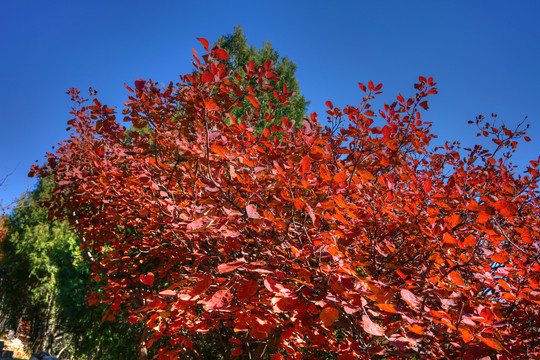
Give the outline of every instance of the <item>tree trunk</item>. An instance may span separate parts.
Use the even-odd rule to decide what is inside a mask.
[[[149,329],[146,325],[144,327],[140,340],[138,347],[139,351],[139,355],[141,360],[146,360],[148,359],[148,355],[147,350],[145,343],[148,335]]]

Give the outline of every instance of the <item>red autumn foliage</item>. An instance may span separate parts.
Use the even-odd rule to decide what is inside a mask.
[[[4,217],[0,215],[0,261],[2,260],[3,256],[3,254],[1,250],[2,246],[1,246],[7,233],[7,230]]]
[[[200,59],[194,50],[196,70],[162,90],[149,80],[130,95],[123,113],[135,128],[150,127],[151,131],[129,133],[116,121],[115,112],[95,99],[88,103],[75,89],[69,92],[75,105],[70,123],[73,133],[49,159],[47,166],[32,169],[42,176],[53,176],[58,186],[52,215],[69,219],[92,263],[93,278],[103,280],[102,295],[95,294],[90,301],[109,304],[116,318],[147,327],[144,347],[158,346],[160,358],[165,359],[196,351],[195,333],[221,338],[224,354],[253,359],[318,359],[326,351],[344,359],[395,359],[412,357],[429,359],[540,358],[540,274],[538,161],[533,161],[523,176],[516,175],[508,160],[523,131],[487,124],[479,117],[476,122],[483,135],[493,138],[498,147],[493,152],[477,146],[462,153],[449,144],[441,148],[431,148],[430,123],[423,121],[420,110],[427,108],[426,97],[437,93],[433,79],[420,76],[416,94],[407,100],[401,95],[374,115],[369,102],[381,92],[382,84],[358,84],[366,94],[359,106],[336,107],[327,101],[329,126],[320,126],[315,113],[298,128],[290,118],[256,133],[254,123],[272,121],[275,107],[287,105],[287,89],[273,89],[271,64],[249,72],[259,86],[245,89],[237,85],[238,76],[227,72],[222,60],[227,58],[221,49],[214,49]],[[230,116],[230,109],[248,103],[253,105],[241,120]],[[274,103],[259,103],[257,93],[271,91],[276,95]],[[386,123],[382,126],[373,126],[376,115]],[[498,159],[498,151],[506,149],[510,151]]]

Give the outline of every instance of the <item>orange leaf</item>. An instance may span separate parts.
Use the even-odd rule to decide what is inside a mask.
[[[343,173],[345,172],[340,172],[334,176],[334,181],[337,182],[342,182],[346,180],[347,178],[347,174]]]
[[[375,179],[371,172],[367,171],[361,171],[360,174],[361,177],[366,180],[370,181]]]
[[[464,239],[463,244],[463,246],[466,247],[471,247],[476,245],[477,243],[476,239],[473,235],[469,235]]]
[[[221,146],[216,144],[212,144],[211,147],[212,151],[213,151],[220,156],[226,159],[228,159],[227,153],[225,148]]]
[[[425,328],[419,324],[415,323],[416,324],[412,324],[408,325],[408,329],[412,332],[419,335],[423,335],[424,334],[424,330]]]
[[[331,216],[333,217],[337,220],[344,224],[349,224],[349,223],[345,217],[340,213],[336,213]]]
[[[207,109],[208,110],[216,110],[218,107],[214,100],[210,98],[206,99],[205,98],[204,102]]]
[[[514,216],[517,212],[518,211],[517,206],[513,203],[508,202],[505,207],[501,208],[500,211],[501,216],[505,217],[509,217]]]
[[[339,312],[335,307],[329,306],[323,309],[320,314],[320,318],[323,323],[326,327],[328,327],[334,323],[339,317]]]
[[[460,286],[464,286],[465,285],[463,280],[460,274],[456,271],[453,271],[449,273],[450,280],[451,279],[456,285]]]
[[[487,338],[480,336],[479,337],[481,340],[483,342],[488,346],[499,351],[503,351],[504,349],[504,348],[501,343],[497,340],[492,338]]]
[[[399,309],[394,305],[392,304],[381,303],[376,305],[382,310],[389,313],[400,313]]]
[[[251,95],[246,95],[246,99],[250,101],[250,102],[254,107],[258,109],[260,108],[260,104],[258,99]]]
[[[452,245],[456,245],[458,243],[457,239],[447,232],[447,233],[444,234],[443,239],[443,243]]]
[[[485,212],[480,212],[478,216],[477,221],[479,223],[484,224],[489,220],[491,216]]]
[[[459,330],[461,337],[465,343],[469,343],[474,337],[472,333],[468,330],[466,328],[460,327],[459,326]]]
[[[330,172],[324,163],[320,167],[320,172],[319,170],[322,179],[325,181],[330,181],[332,178]]]

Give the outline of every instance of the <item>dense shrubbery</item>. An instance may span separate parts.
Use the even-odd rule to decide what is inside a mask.
[[[181,77],[179,83],[160,89],[151,81],[136,80],[123,113],[136,129],[126,138],[125,128],[116,121],[115,111],[94,98],[89,102],[76,90],[69,91],[74,103],[71,137],[49,156],[47,165],[32,170],[56,183],[51,210],[58,219],[66,219],[76,231],[94,278],[101,285],[89,301],[108,306],[108,320],[131,323],[139,331],[141,358],[149,348],[163,358],[195,358],[219,351],[215,358],[261,359],[376,358],[455,358],[474,359],[498,355],[499,359],[539,357],[540,291],[538,161],[532,161],[524,176],[516,176],[509,160],[518,140],[525,132],[476,120],[482,134],[496,143],[494,152],[478,146],[462,152],[448,144],[442,148],[431,148],[430,124],[422,119],[421,110],[428,108],[427,97],[436,93],[434,79],[421,77],[412,98],[399,97],[375,113],[369,102],[381,92],[382,84],[358,84],[366,94],[358,106],[335,107],[327,101],[329,125],[322,127],[314,113],[300,124],[286,118],[276,119],[276,115],[294,95],[284,86],[274,87],[279,81],[270,60],[261,65],[247,64],[244,75],[229,72],[227,52],[200,39],[208,54],[195,58],[196,71]],[[379,115],[385,126],[373,123]]]

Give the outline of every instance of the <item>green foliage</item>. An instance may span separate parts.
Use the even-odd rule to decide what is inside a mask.
[[[256,68],[263,66],[266,61],[270,60],[274,62],[274,66],[273,70],[280,80],[278,82],[270,81],[275,88],[282,89],[284,84],[287,88],[287,92],[295,94],[289,99],[290,105],[278,107],[275,113],[275,118],[271,123],[281,124],[281,118],[285,117],[290,120],[294,120],[296,124],[301,126],[303,117],[306,117],[307,107],[309,103],[300,93],[300,86],[296,78],[295,74],[297,67],[287,56],[280,57],[279,53],[273,49],[272,45],[269,41],[264,42],[262,48],[258,49],[255,46],[247,45],[247,39],[240,25],[236,25],[233,34],[229,34],[219,37],[215,45],[216,45],[227,51],[230,57],[226,62],[228,70],[232,71],[232,74],[238,72],[240,76],[244,78],[241,83],[246,89],[250,86],[255,86],[255,78],[247,79],[246,76],[247,73],[244,67],[248,67],[249,62],[252,60]],[[264,108],[264,104],[270,101],[276,102],[271,92],[267,93],[258,93],[257,97],[261,104],[261,108]],[[242,118],[248,111],[249,105],[245,105],[232,109],[232,115],[238,118]],[[261,130],[264,126],[266,122],[261,122],[256,126],[257,130]]]
[[[2,247],[3,258],[0,266],[2,277],[2,286],[10,296],[6,297],[6,301],[10,309],[9,316],[10,325],[14,326],[20,317],[31,308],[44,309],[55,294],[57,286],[56,272],[57,268],[52,254],[66,252],[75,245],[75,238],[67,232],[67,223],[56,223],[50,224],[47,220],[47,209],[40,207],[38,203],[44,195],[50,192],[51,182],[40,182],[35,191],[22,197],[18,202],[11,215],[7,219],[5,224],[7,231]]]
[[[118,359],[125,356],[136,357],[135,340],[133,335],[123,323],[102,321],[106,306],[90,307],[87,302],[87,295],[98,288],[99,284],[89,278],[90,270],[88,264],[83,261],[78,246],[78,239],[74,233],[69,230],[67,222],[49,220],[47,216],[48,208],[41,205],[47,203],[53,190],[53,183],[47,179],[39,182],[36,189],[19,200],[11,215],[5,219],[6,234],[0,245],[1,260],[0,265],[0,287],[3,291],[0,307],[0,314],[4,319],[4,328],[15,329],[22,320],[30,324],[30,345],[35,350],[40,349],[55,353],[66,346],[75,358]]]

